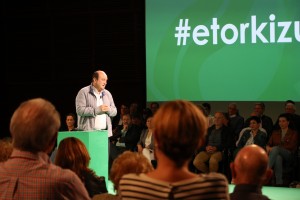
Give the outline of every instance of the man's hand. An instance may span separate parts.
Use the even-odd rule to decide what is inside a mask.
[[[103,105],[105,104],[99,106],[101,111],[103,112],[107,112],[111,109],[110,108],[108,105]]]
[[[123,127],[122,132],[124,132],[128,130],[128,124],[123,124]]]
[[[217,148],[213,146],[206,146],[206,150],[208,153],[212,153],[216,152]]]

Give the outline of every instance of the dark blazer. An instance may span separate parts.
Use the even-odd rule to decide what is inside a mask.
[[[103,176],[99,177],[91,170],[92,171],[87,171],[83,173],[84,182],[85,188],[86,188],[88,192],[90,197],[92,198],[94,195],[99,194],[106,193],[108,192],[106,186],[105,178]]]
[[[254,144],[255,144],[265,149],[265,148],[267,141],[267,135],[266,133],[259,130],[258,131],[256,135],[253,140],[254,140]],[[238,144],[237,145],[238,148],[243,148],[245,145],[248,139],[250,138],[251,134],[251,130],[246,130],[241,137],[241,139],[240,139]]]
[[[269,117],[265,115],[263,115],[259,118],[261,119],[262,128],[264,128],[267,132],[267,137],[269,138],[272,133],[273,127],[273,120]],[[249,127],[250,123],[250,118],[249,118],[245,121],[244,126],[245,127]]]
[[[235,186],[234,190],[230,195],[230,199],[233,200],[268,200],[270,199],[266,196],[262,194],[261,187],[257,186],[258,185],[243,184],[239,184]]]
[[[140,136],[141,132],[141,128],[139,126],[132,124],[131,124],[128,129],[125,135],[125,137],[122,137],[122,135],[121,131],[123,127],[124,126],[119,126],[114,135],[110,137],[110,141],[116,141],[119,139],[120,139],[119,142],[125,143],[126,150],[128,150],[135,151],[136,149],[137,142],[139,141]]]
[[[280,145],[281,146],[286,149],[292,152],[296,152],[298,144],[298,134],[296,131],[289,128],[287,132],[284,137],[283,142],[281,140],[281,129],[275,130],[273,132],[267,144],[268,145],[271,147]]]

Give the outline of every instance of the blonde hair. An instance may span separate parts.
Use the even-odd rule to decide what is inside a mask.
[[[207,120],[205,116],[201,110],[194,104],[190,102],[182,100],[178,100],[164,103],[154,116],[152,120],[152,124],[155,141],[157,142],[157,148],[164,154],[172,160],[173,160],[177,167],[182,167],[185,161],[191,158],[197,148],[199,147],[205,136],[207,128]]]
[[[125,151],[116,158],[113,162],[110,172],[110,179],[113,183],[114,185],[114,189],[117,190],[119,186],[120,179],[121,179],[123,175],[131,173],[135,173],[137,174],[150,172],[150,171],[154,170],[153,167],[148,160],[143,154],[137,152]]]
[[[13,140],[13,146],[18,149],[25,151],[29,151],[34,152],[44,151],[48,148],[51,141],[58,131],[60,126],[60,116],[58,112],[52,103],[44,99],[40,98],[36,98],[23,102],[15,111],[11,119],[10,126],[10,130]]]

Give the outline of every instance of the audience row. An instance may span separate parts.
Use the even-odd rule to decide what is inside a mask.
[[[288,129],[292,119],[290,114],[279,115],[278,124],[280,130],[272,127],[270,135],[262,124],[262,117],[257,115],[249,117],[249,127],[244,128],[247,120],[239,127],[240,118],[235,118],[238,114],[235,103],[229,105],[227,115],[223,112],[216,112],[214,117],[210,117],[213,124],[209,124],[208,115],[201,105],[201,109],[192,102],[181,100],[167,102],[161,105],[156,103],[152,111],[145,114],[140,123],[133,122],[136,115],[124,111],[110,138],[110,158],[111,163],[109,177],[113,183],[116,195],[108,194],[105,178],[98,175],[88,166],[91,158],[87,149],[81,141],[73,136],[63,140],[58,144],[53,164],[49,157],[55,146],[60,125],[60,119],[59,114],[53,105],[45,99],[38,98],[23,102],[16,110],[11,118],[10,129],[12,140],[4,141],[12,146],[12,152],[8,150],[0,165],[0,199],[137,199],[238,199],[242,198],[247,199],[269,199],[261,193],[261,187],[272,179],[272,167],[274,167],[277,184],[282,184],[282,169],[283,163],[289,160],[297,149],[298,137],[297,129]],[[219,165],[226,155],[229,168],[230,178],[219,172]],[[66,118],[66,123],[70,132],[76,130],[76,117],[70,114]],[[229,181],[236,185],[233,193],[229,194],[228,185]],[[201,173],[189,170],[191,162]]]

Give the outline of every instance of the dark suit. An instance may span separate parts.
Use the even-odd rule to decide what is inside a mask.
[[[136,151],[137,142],[139,141],[140,136],[141,132],[141,128],[137,126],[132,124],[133,125],[130,125],[124,137],[123,134],[121,131],[123,127],[124,126],[119,126],[113,136],[109,138],[111,143],[110,148],[110,152],[112,160],[113,160],[120,154],[126,150],[135,151]],[[118,141],[121,143],[125,143],[125,147],[117,147],[116,144],[117,140]]]
[[[234,190],[230,195],[230,199],[233,200],[241,200],[239,199],[248,200],[270,200],[268,197],[262,194],[261,187],[257,186],[258,185],[243,184],[239,184],[235,186]]]

